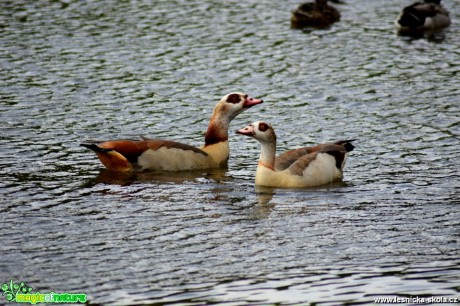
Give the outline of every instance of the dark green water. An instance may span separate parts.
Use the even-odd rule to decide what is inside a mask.
[[[380,1],[348,0],[338,7],[343,19],[330,29],[315,31],[292,30],[289,26],[290,11],[299,4],[294,1],[69,1],[1,1],[0,6],[0,222],[0,283],[23,281],[39,292],[84,292],[92,305],[165,304],[198,305],[217,303],[227,305],[306,304],[373,304],[376,297],[460,297],[460,170],[460,50],[459,1],[443,1],[452,14],[453,25],[434,39],[409,39],[395,35],[393,21],[402,7],[412,1]],[[192,173],[117,175],[104,171],[94,155],[79,146],[80,141],[145,136],[172,139],[200,146],[213,107],[223,94],[240,90],[265,101],[232,121],[231,131],[257,120],[266,120],[276,128],[280,150],[345,138],[356,138],[356,148],[348,159],[343,183],[308,190],[256,189],[253,182],[260,147],[253,141],[231,134],[231,156],[228,169]]]

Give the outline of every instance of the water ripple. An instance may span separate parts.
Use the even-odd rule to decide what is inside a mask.
[[[343,20],[327,30],[294,30],[289,28],[289,14],[298,2],[173,1],[105,2],[58,1],[44,2],[6,1],[0,5],[0,66],[0,177],[0,217],[3,222],[0,271],[4,277],[24,282],[41,292],[86,292],[90,303],[107,305],[162,304],[199,305],[213,303],[233,305],[300,304],[369,304],[379,297],[444,296],[459,297],[459,174],[458,167],[460,127],[459,90],[456,76],[460,70],[458,25],[454,22],[441,38],[411,39],[396,36],[391,24],[403,5],[395,0],[383,6],[379,2],[352,0],[339,6]],[[228,169],[178,173],[140,173],[118,174],[103,170],[95,156],[78,145],[89,139],[136,138],[140,135],[172,139],[200,146],[214,104],[227,92],[239,90],[264,99],[265,103],[242,114],[231,124],[231,131],[261,118],[275,125],[280,150],[344,138],[357,138],[356,147],[348,159],[343,182],[304,190],[255,188],[253,182],[259,150],[257,142],[230,134],[231,156]],[[452,13],[460,9],[459,2],[444,3]]]

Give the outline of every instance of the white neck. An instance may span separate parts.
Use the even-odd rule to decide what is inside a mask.
[[[270,143],[265,142],[261,142],[261,153],[259,159],[259,165],[269,168],[273,170],[275,165],[276,149],[276,142]]]

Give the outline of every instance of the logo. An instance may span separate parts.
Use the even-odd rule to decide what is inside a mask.
[[[12,278],[10,282],[2,284],[1,288],[3,292],[2,295],[5,296],[6,300],[10,302],[35,304],[38,303],[86,303],[86,294],[80,293],[54,293],[56,292],[42,293],[38,292],[34,293],[32,292],[33,288],[28,286],[23,282],[18,284],[13,282]]]

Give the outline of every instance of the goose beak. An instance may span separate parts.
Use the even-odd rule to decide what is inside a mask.
[[[255,105],[263,103],[263,100],[261,99],[256,99],[249,96],[246,96],[243,106],[245,108],[249,108]]]
[[[251,125],[249,126],[248,126],[242,129],[236,131],[237,135],[238,134],[249,136],[251,137],[255,135],[254,131],[254,127]]]

